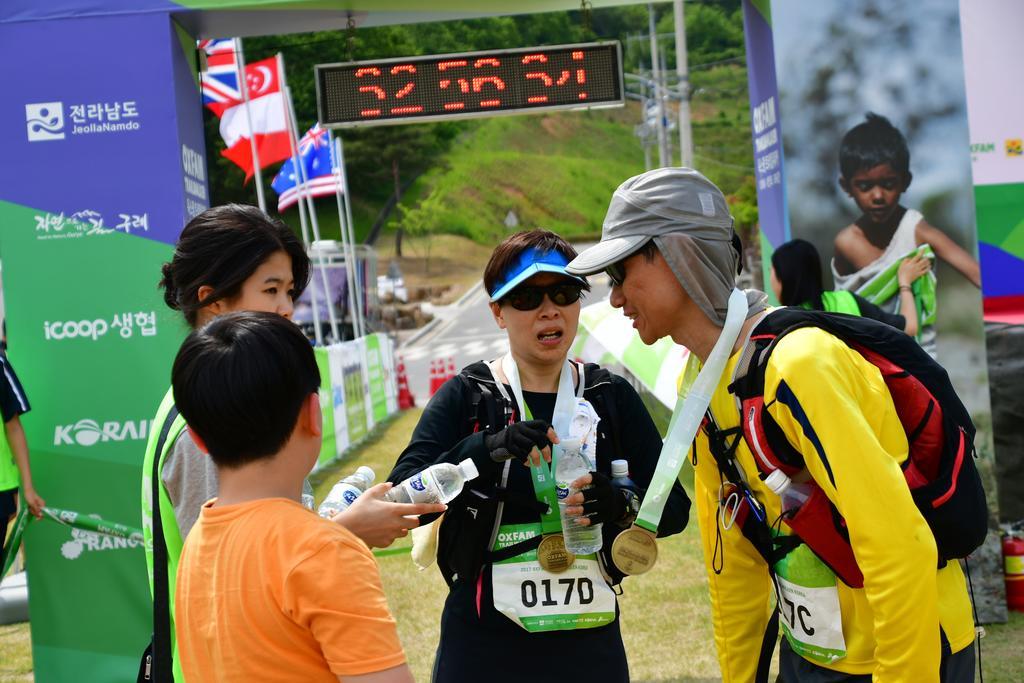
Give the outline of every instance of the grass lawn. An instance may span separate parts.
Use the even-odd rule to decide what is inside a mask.
[[[0,626],[0,681],[13,683],[33,680],[32,672],[33,668],[32,663],[30,630],[28,623]]]
[[[620,603],[624,637],[634,683],[696,682],[720,679],[711,630],[708,593],[700,547],[692,527],[681,534],[659,542],[660,560],[650,574],[626,580]],[[407,553],[378,557],[385,590],[416,680],[429,681],[438,634],[440,614],[447,588],[436,569],[418,572]],[[337,480],[361,465],[371,466],[382,481],[405,444],[422,410],[412,409],[379,426],[362,446],[345,460],[314,473],[312,480],[317,501],[321,500]],[[1024,614],[1012,612],[1009,624],[988,626],[982,649],[987,681],[992,683],[1024,681],[1024,658],[1021,654]],[[28,625],[0,626],[0,682],[32,681],[30,639]],[[400,539],[394,547],[409,547],[408,539]]]

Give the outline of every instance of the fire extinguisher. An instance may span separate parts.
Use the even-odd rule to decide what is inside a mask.
[[[1003,537],[1002,545],[1004,560],[1007,602],[1009,608],[1016,611],[1024,611],[1024,538],[1019,534],[1010,533]]]

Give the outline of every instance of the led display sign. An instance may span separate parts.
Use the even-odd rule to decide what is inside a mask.
[[[316,66],[318,117],[322,126],[335,128],[389,124],[560,109],[577,109],[623,105],[621,53],[618,41],[585,44],[501,50],[320,65]]]

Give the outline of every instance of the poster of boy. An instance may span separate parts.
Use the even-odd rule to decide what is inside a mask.
[[[815,3],[772,2],[772,20],[791,237],[812,241],[821,255],[825,289],[850,289],[884,307],[899,306],[894,270],[910,252],[922,248],[936,262],[931,274],[913,283],[923,330],[918,339],[946,369],[979,429],[976,442],[982,473],[995,520],[995,490],[990,407],[981,296],[958,0],[928,0],[881,3],[874,0],[825,0]],[[1003,616],[995,565],[989,598],[978,601],[993,608],[982,620]],[[998,559],[998,540],[993,536],[995,555]]]

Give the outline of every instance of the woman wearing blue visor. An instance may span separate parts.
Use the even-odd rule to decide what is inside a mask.
[[[437,562],[450,590],[441,616],[441,636],[434,665],[434,683],[561,681],[569,677],[611,683],[630,680],[620,631],[615,588],[624,577],[611,562],[609,551],[614,538],[634,521],[641,496],[652,478],[662,441],[639,396],[625,380],[596,365],[575,362],[567,358],[577,330],[581,295],[590,288],[584,279],[568,274],[564,268],[577,252],[555,233],[537,230],[514,234],[495,249],[483,274],[494,320],[507,333],[510,352],[501,358],[471,364],[443,385],[427,406],[406,449],[388,479],[397,483],[435,463],[473,460],[480,473],[448,507],[438,530]],[[595,466],[573,484],[584,491],[568,495],[566,513],[583,525],[602,524],[603,548],[594,554],[574,556],[564,550],[551,458],[552,444],[577,438]],[[689,500],[678,482],[671,492],[658,532],[662,536],[679,533],[687,523]],[[627,459],[632,485],[612,482],[611,461]]]

